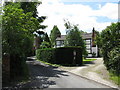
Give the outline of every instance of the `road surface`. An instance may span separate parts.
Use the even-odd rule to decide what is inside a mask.
[[[54,67],[47,65],[44,64],[39,62],[39,61],[34,60],[32,61],[27,61],[27,63],[29,67],[31,79],[28,82],[18,86],[16,87],[23,88],[38,88],[36,89],[43,88],[108,88],[108,90],[112,90],[113,89],[109,89],[111,88],[104,85],[98,83],[84,78],[81,78],[81,77],[67,72],[59,69],[56,67]]]

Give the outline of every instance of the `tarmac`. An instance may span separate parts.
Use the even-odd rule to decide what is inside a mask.
[[[106,68],[104,64],[103,63],[103,58],[96,58],[96,60],[94,61],[89,62],[85,64],[82,66],[68,67],[62,67],[64,66],[58,67],[62,70],[63,70],[67,71],[71,73],[87,79],[92,80],[99,83],[103,84],[112,88],[116,88],[120,90],[120,86],[119,88],[118,85],[116,85],[113,81],[109,79],[110,77],[109,78],[109,73]]]

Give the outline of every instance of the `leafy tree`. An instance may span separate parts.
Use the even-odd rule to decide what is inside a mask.
[[[20,6],[24,11],[22,12],[26,13],[31,12],[33,17],[37,19],[39,23],[42,23],[46,18],[46,16],[42,16],[40,17],[38,16],[37,7],[42,3],[38,1],[36,2],[20,2]],[[44,29],[48,26],[42,25],[37,25],[38,29],[37,30],[41,28]]]
[[[40,46],[41,49],[46,48],[51,48],[51,46],[49,42],[43,41]]]
[[[56,46],[55,45],[56,38],[61,36],[61,33],[56,25],[55,25],[51,31],[50,36],[52,46]]]
[[[96,32],[95,43],[98,47],[98,56],[102,56],[101,48],[102,46],[102,40],[101,33],[97,31]]]
[[[83,46],[83,41],[79,30],[77,26],[73,26],[75,27],[68,32],[70,33],[68,33],[66,38],[67,42],[67,46]]]
[[[12,67],[11,72],[11,78],[14,78],[16,75],[21,76],[25,73],[27,72],[23,72],[25,68],[23,68],[23,62],[25,63],[26,58],[28,53],[30,52],[30,48],[32,48],[33,42],[33,32],[36,31],[37,27],[35,26],[39,25],[39,23],[37,19],[33,17],[31,12],[25,13],[23,13],[23,11],[20,7],[20,3],[11,3],[9,4],[4,7],[4,11],[2,15],[2,35],[3,35],[2,39],[3,55],[7,53],[8,54],[10,55],[10,59],[11,69]],[[23,73],[20,73],[21,72]]]
[[[48,42],[50,45],[51,47],[51,43],[47,33],[45,33],[44,37],[44,41]]]
[[[50,42],[50,40],[47,33],[45,33],[44,36],[44,41],[49,42]]]
[[[43,40],[43,38],[41,37],[41,35],[44,35],[44,32],[43,31],[40,31],[39,29],[45,29],[47,26],[46,25],[42,25],[40,23],[42,23],[46,19],[46,16],[42,16],[40,17],[38,16],[37,8],[42,3],[37,0],[37,2],[20,2],[20,7],[25,11],[23,11],[25,13],[31,12],[33,17],[37,19],[38,22],[39,22],[39,24],[36,24],[36,27],[37,27],[36,31],[35,31],[38,34],[38,36],[37,35],[35,35],[36,36],[36,43],[39,45],[35,46],[37,50],[37,48],[39,48],[40,45],[42,43]],[[39,31],[38,30],[39,30]]]
[[[78,27],[78,25],[71,25],[69,21],[65,23],[65,26],[67,30],[68,28],[67,33],[66,41],[65,42],[66,46],[81,46],[83,50],[83,54],[85,58],[87,55],[86,46],[84,40],[82,38],[81,33],[83,33],[83,31],[80,31]]]
[[[113,23],[109,26],[107,26],[107,28],[102,31],[101,35],[101,39],[102,47],[101,45],[104,61],[105,66],[106,64],[107,69],[113,71],[117,73],[119,70],[120,72],[120,70],[114,68],[117,67],[118,67],[116,63],[119,63],[119,59],[117,58],[119,58],[119,54],[116,53],[119,51],[120,51],[120,32],[119,28],[120,24],[118,21],[117,23]]]

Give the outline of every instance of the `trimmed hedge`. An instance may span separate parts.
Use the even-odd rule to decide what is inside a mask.
[[[105,66],[108,68],[106,69],[113,73],[117,75],[120,75],[120,66],[119,68],[120,64],[120,52],[119,54],[120,50],[120,29],[119,25],[120,27],[120,22],[116,23],[113,23],[101,32],[100,39],[101,37],[101,43],[100,41],[103,57]]]
[[[77,64],[82,65],[82,51],[81,47],[61,47],[59,48],[53,48],[39,49],[36,51],[36,55],[37,59],[39,59],[43,61],[49,62],[49,63],[64,64],[70,64],[74,65]]]
[[[53,48],[46,48],[44,49],[37,49],[36,54],[37,59],[39,59],[43,61],[51,63],[55,63],[56,59],[55,61],[55,50],[57,49]]]

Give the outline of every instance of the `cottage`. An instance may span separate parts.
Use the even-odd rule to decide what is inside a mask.
[[[88,57],[97,57],[98,55],[98,48],[96,44],[95,45],[95,40],[96,34],[94,29],[93,27],[92,33],[84,33],[82,34],[82,38],[85,40],[86,44],[86,48],[88,53]],[[64,47],[64,43],[66,38],[66,35],[61,35],[61,37],[58,37],[56,40],[56,47]]]

